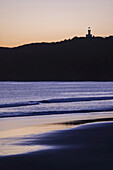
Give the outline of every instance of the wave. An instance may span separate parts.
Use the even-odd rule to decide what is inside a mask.
[[[99,96],[97,97],[86,97],[72,98],[67,98],[53,99],[39,101],[39,103],[58,103],[71,102],[75,102],[90,101],[94,101],[98,100],[96,101],[101,100],[113,100],[113,96],[100,96],[102,97]]]
[[[18,102],[5,104],[0,104],[0,108],[14,107],[28,106],[33,105],[38,105],[40,103],[37,101],[27,101],[25,102]]]
[[[13,117],[18,117],[33,116],[40,116],[49,115],[53,115],[58,114],[56,115],[61,114],[70,114],[74,113],[73,114],[85,113],[96,112],[94,113],[99,112],[97,113],[102,112],[106,112],[113,111],[113,107],[109,107],[111,108],[105,108],[101,109],[103,108],[97,109],[91,109],[77,110],[72,110],[68,111],[70,110],[64,111],[66,110],[58,111],[47,111],[33,112],[17,112],[11,113],[13,112],[7,112],[0,114],[0,118]]]
[[[58,103],[73,102],[78,102],[89,101],[93,101],[108,100],[113,100],[113,96],[104,96],[100,97],[101,96],[97,97],[86,97],[72,98],[60,98],[52,99],[37,101],[32,101],[18,102],[12,103],[0,104],[0,108],[15,107],[28,106],[33,105],[37,105],[45,103],[45,104],[54,103]]]

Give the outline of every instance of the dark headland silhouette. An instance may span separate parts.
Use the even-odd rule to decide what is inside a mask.
[[[106,38],[100,37],[95,37],[91,35],[91,31],[89,27],[87,37],[75,37],[70,40],[65,40],[60,42],[52,43],[35,43],[21,46],[13,48],[8,48],[0,47],[0,80],[3,81],[109,81],[113,81],[113,36],[107,37]]]

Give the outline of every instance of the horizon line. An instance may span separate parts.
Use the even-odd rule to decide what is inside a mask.
[[[42,44],[47,43],[45,44],[59,43],[65,41],[71,40],[75,38],[88,38],[85,36],[75,36],[71,38],[60,39],[62,40],[50,41],[43,41],[37,42],[39,41],[30,42],[26,43],[28,42],[15,46],[0,46],[0,48],[9,48],[9,49],[21,47],[26,45],[37,44]],[[113,35],[103,36],[96,36],[92,35],[91,39],[94,38],[106,38],[113,37]]]

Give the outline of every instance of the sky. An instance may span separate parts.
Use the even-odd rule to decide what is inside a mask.
[[[113,35],[113,0],[0,0],[0,46],[9,47],[13,47],[18,46],[24,44],[39,42],[54,42],[75,37],[76,36],[85,36],[87,32],[88,27],[91,26],[92,34],[96,36],[106,36]]]

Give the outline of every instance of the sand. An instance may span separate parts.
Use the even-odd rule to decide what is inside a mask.
[[[37,150],[37,152],[35,147],[35,151],[22,154],[3,156],[0,157],[0,169],[3,170],[11,169],[12,170],[30,170],[61,170],[65,169],[72,170],[100,170],[102,169],[109,170],[113,169],[113,122],[104,122],[106,121],[102,122],[90,123],[67,129],[48,132],[45,133],[28,135],[25,140],[21,140],[21,142],[17,144],[23,147],[24,147],[28,146],[32,148],[34,146],[42,146],[43,149]],[[74,122],[68,122],[68,125],[71,124],[75,125],[74,124]]]

